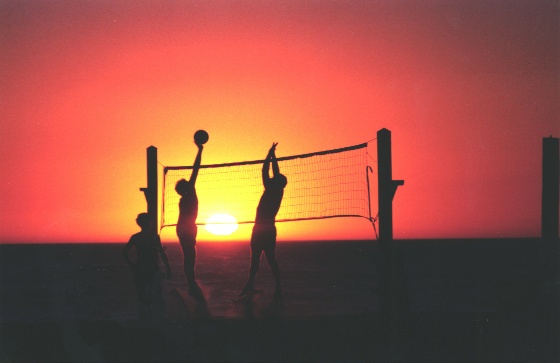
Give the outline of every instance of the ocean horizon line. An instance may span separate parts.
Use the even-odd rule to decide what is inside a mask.
[[[420,242],[465,242],[469,241],[473,242],[492,241],[519,241],[542,240],[542,237],[450,237],[436,237],[432,238],[396,238],[392,241],[397,244],[401,243]],[[84,244],[125,244],[129,241],[128,240],[114,241],[52,241],[48,240],[44,241],[10,241],[8,240],[0,241],[0,245],[45,245]],[[355,243],[378,242],[380,239],[303,239],[299,240],[295,239],[286,240],[278,239],[276,243]],[[237,244],[250,243],[250,239],[234,240],[198,240],[196,244]],[[163,240],[162,244],[167,245],[178,244],[178,241],[168,240]]]

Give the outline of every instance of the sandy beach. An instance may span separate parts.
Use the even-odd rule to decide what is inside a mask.
[[[285,297],[279,302],[272,299],[270,271],[264,263],[257,280],[263,292],[258,299],[237,303],[233,301],[246,273],[247,251],[244,245],[221,246],[214,244],[200,244],[199,278],[208,301],[203,310],[193,298],[175,296],[173,291],[184,288],[180,268],[180,257],[174,253],[176,246],[166,245],[176,275],[164,285],[165,319],[139,320],[135,292],[119,252],[123,245],[55,245],[1,246],[2,268],[2,339],[0,360],[5,361],[395,361],[558,361],[558,282],[547,278],[554,267],[554,247],[545,253],[535,247],[537,240],[492,240],[458,241],[414,241],[396,242],[402,251],[408,304],[390,321],[380,312],[375,269],[375,244],[368,242],[279,243],[279,255],[286,257],[284,272]]]

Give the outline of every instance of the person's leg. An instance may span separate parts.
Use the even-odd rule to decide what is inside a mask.
[[[196,281],[194,271],[194,266],[196,262],[196,241],[191,238],[185,237],[179,237],[179,242],[181,246],[181,250],[183,251],[183,270],[187,279],[190,287],[196,285]]]
[[[146,293],[148,309],[148,317],[154,321],[159,321],[163,319],[165,315],[164,312],[164,308],[163,285],[161,275],[159,271],[155,270],[151,275],[152,277],[147,281],[149,281],[146,287]]]
[[[199,286],[196,280],[195,275],[196,251],[195,245],[190,245],[185,249],[184,258],[184,271],[189,285],[188,292],[191,296],[198,300],[202,298],[202,291]]]
[[[187,243],[189,244],[182,245],[183,249],[184,259],[184,271],[188,284],[188,293],[199,302],[205,302],[205,300],[203,292],[196,280],[195,274],[196,254],[196,247],[194,243]]]
[[[278,264],[276,259],[275,250],[275,242],[274,244],[264,250],[265,254],[265,255],[270,266],[275,280],[275,295],[280,295],[281,293],[280,273]]]
[[[177,234],[179,241],[183,254],[183,265],[184,273],[190,286],[195,283],[195,274],[194,270],[196,258],[196,235],[197,230],[195,225],[194,229],[191,227],[185,228],[180,232],[178,229]]]
[[[136,271],[134,276],[135,284],[137,289],[138,297],[138,311],[140,320],[146,319],[148,312],[147,284],[146,280],[142,276],[139,271]]]
[[[154,282],[153,286],[155,306],[154,305],[156,317],[159,319],[163,319],[165,316],[165,303],[163,287],[163,280],[160,271],[157,271],[154,276]]]
[[[183,263],[184,273],[186,277],[189,287],[197,286],[195,276],[196,251],[195,245],[191,243],[180,243],[183,251],[183,258],[184,256]]]
[[[259,269],[260,265],[260,260],[262,252],[262,248],[252,248],[251,251],[251,264],[250,268],[249,275],[250,286],[253,287],[255,277]]]
[[[260,259],[262,252],[262,248],[252,241],[251,244],[251,258],[250,269],[248,278],[247,282],[240,295],[241,296],[246,294],[254,289],[254,280],[258,271],[260,264]]]

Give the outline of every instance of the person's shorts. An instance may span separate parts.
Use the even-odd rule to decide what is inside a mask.
[[[195,224],[195,226],[191,226],[187,228],[177,228],[177,235],[179,239],[179,241],[182,247],[191,247],[196,245],[196,240],[198,228]]]
[[[274,249],[276,245],[277,230],[275,225],[260,225],[256,224],[253,228],[251,239],[251,248],[254,250],[261,250]]]

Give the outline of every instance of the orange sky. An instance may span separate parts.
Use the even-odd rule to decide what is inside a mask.
[[[0,1],[0,150],[1,154],[0,242],[126,241],[137,229],[133,218],[146,207],[138,188],[146,186],[145,148],[156,145],[162,165],[192,164],[196,150],[191,137],[196,129],[206,129],[211,137],[204,151],[203,164],[262,159],[273,141],[278,141],[278,157],[354,145],[374,138],[381,127],[393,131],[393,178],[406,180],[394,199],[394,238],[531,237],[540,235],[541,162],[542,137],[560,135],[559,6],[557,1],[258,1],[180,1],[158,2],[114,1]],[[279,239],[372,238],[372,226],[363,218],[286,223],[279,226]],[[241,228],[233,238],[244,239],[248,233]],[[173,231],[164,231],[164,237],[173,240]]]

